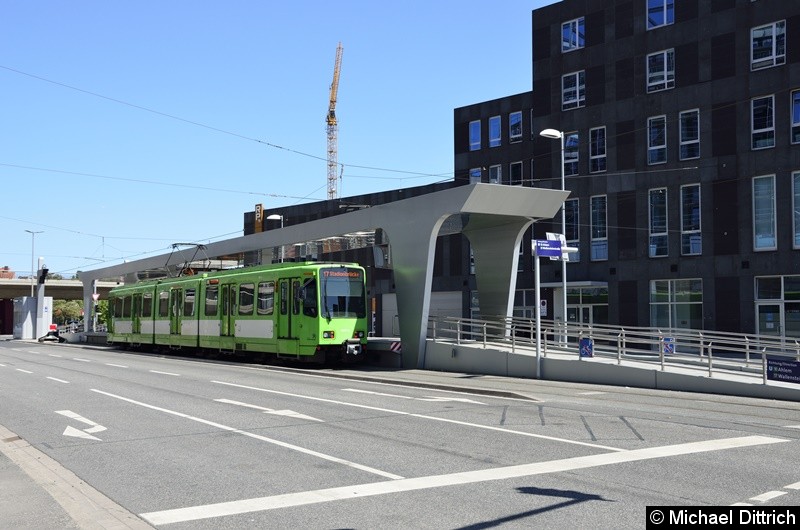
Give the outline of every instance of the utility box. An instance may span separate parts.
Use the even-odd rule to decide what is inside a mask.
[[[53,297],[42,297],[42,310],[37,320],[37,298],[33,297],[14,298],[13,327],[13,339],[34,340],[46,334],[52,323],[52,315]]]

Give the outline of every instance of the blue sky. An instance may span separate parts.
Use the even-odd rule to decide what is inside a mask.
[[[169,252],[172,243],[216,241],[242,235],[243,214],[259,202],[270,208],[326,199],[326,114],[337,43],[344,47],[336,112],[339,121],[338,162],[344,165],[339,197],[432,183],[453,178],[453,108],[531,90],[531,11],[554,1],[411,0],[398,3],[354,0],[344,2],[227,0],[119,1],[4,1],[0,3],[0,264],[26,277],[31,269],[31,231],[35,231],[35,257],[43,256],[50,271],[70,277],[76,272]]]

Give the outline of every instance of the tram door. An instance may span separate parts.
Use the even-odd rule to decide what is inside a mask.
[[[235,332],[235,318],[234,318],[236,306],[236,284],[222,284],[221,289],[220,332],[220,349],[230,350],[234,350]]]
[[[301,283],[299,278],[284,278],[279,280],[278,337],[278,353],[287,353],[294,354],[298,353],[298,340],[297,327],[299,326],[301,305],[300,295]]]
[[[181,317],[182,289],[174,289],[170,291],[170,313],[169,317],[170,321],[170,335],[180,335],[181,329]]]
[[[132,322],[132,334],[141,334],[141,315],[142,299],[141,294],[134,294],[132,298],[131,316]]]

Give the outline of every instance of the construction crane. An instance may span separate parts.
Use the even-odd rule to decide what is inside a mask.
[[[337,48],[336,54],[333,78],[330,88],[329,109],[326,117],[327,127],[327,199],[335,199],[338,197],[337,186],[337,176],[338,126],[335,111],[337,96],[341,62],[343,48],[340,41]]]

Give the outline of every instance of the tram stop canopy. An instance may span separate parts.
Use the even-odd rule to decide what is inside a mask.
[[[205,254],[210,257],[224,256],[324,238],[364,230],[382,229],[388,237],[391,246],[402,346],[402,368],[423,368],[436,238],[443,233],[461,232],[469,239],[473,252],[481,315],[509,316],[512,310],[520,243],[527,228],[537,220],[553,218],[569,195],[568,191],[474,183],[295,225],[216,242],[205,245]],[[194,249],[187,249],[118,265],[80,272],[78,276],[83,283],[84,303],[88,308],[97,280],[129,276],[135,273],[193,260]]]

